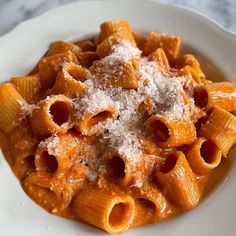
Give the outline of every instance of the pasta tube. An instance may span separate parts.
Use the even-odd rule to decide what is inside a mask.
[[[74,43],[74,44],[78,46],[82,51],[82,52],[91,51],[96,51],[96,47],[92,41],[90,40],[81,40]]]
[[[53,95],[49,97],[48,97],[44,100],[41,101],[34,110],[33,109],[32,115],[30,118],[30,123],[33,133],[38,136],[49,136],[50,134],[57,133],[66,133],[67,131],[71,126],[72,107],[73,107],[71,99],[63,95]]]
[[[69,42],[61,41],[56,41],[54,42],[53,42],[48,51],[46,55],[48,58],[48,56],[52,56],[58,54],[65,53],[69,51],[70,51],[76,55],[77,56],[81,51],[80,47],[79,47],[76,45]]]
[[[181,74],[184,75],[190,74],[194,80],[198,83],[207,83],[211,81],[206,80],[206,77],[201,68],[200,65],[199,61],[192,55],[190,54],[186,54],[181,57],[178,58],[175,62],[175,67],[176,67],[181,70],[180,71]]]
[[[117,181],[123,185],[129,185],[133,179],[134,175],[132,175],[133,169],[130,162],[128,160],[124,155],[117,154],[113,156],[112,156],[109,162],[109,179],[110,177],[113,181]]]
[[[134,37],[130,38],[130,35],[124,34],[126,33],[116,32],[118,33],[114,33],[101,42],[97,47],[96,52],[99,57],[100,58],[104,58],[104,57],[109,55],[112,51],[112,46],[119,44],[121,41],[125,40],[131,42],[132,45],[135,46],[136,46],[133,38]]]
[[[118,195],[110,193],[103,192],[100,190],[94,191],[96,190],[84,190],[79,193],[75,199],[73,206],[74,210],[79,217],[88,223],[104,230],[108,232],[113,234],[120,233],[128,229],[133,220],[135,211],[135,207],[134,200],[129,196],[121,193]]]
[[[76,97],[76,96],[84,91],[86,86],[83,82],[87,79],[87,74],[88,74],[87,70],[78,65],[74,64],[68,64],[64,66],[63,66],[62,70],[57,74],[56,81],[51,91],[51,94],[63,94],[69,97]]]
[[[109,68],[105,67],[102,63],[96,63],[95,68],[91,67],[91,73],[95,75],[97,80],[105,87],[120,87],[126,89],[134,89],[138,88],[138,83],[137,78],[135,74],[135,69],[138,67],[137,62],[134,58],[129,62],[114,62]]]
[[[103,132],[103,127],[98,125],[100,124],[108,119],[114,119],[116,116],[116,111],[114,107],[110,106],[105,108],[96,110],[91,113],[90,112],[85,114],[82,118],[80,118],[76,121],[75,128],[82,133],[82,134],[91,136],[92,135],[98,134],[102,132]]]
[[[187,161],[188,159],[189,164],[193,171],[195,173],[200,175],[209,172],[215,168],[219,165],[221,161],[222,153],[220,149],[212,142],[207,140],[204,138],[198,138],[191,146],[187,148],[186,155]]]
[[[5,83],[1,85],[0,86],[0,112],[1,110],[0,119],[0,128],[4,133],[8,134],[20,123],[21,119],[21,103],[25,102],[21,95],[18,92],[15,87],[12,83]]]
[[[53,173],[54,174],[58,173],[63,172],[69,169],[70,165],[70,159],[76,152],[78,148],[77,146],[78,146],[77,140],[75,136],[69,133],[65,133],[67,134],[59,134],[56,136],[52,136],[40,142],[37,149],[35,153],[35,162],[36,170],[39,172]]]
[[[146,36],[140,33],[134,32],[133,31],[133,36],[138,48],[141,50],[143,50],[145,43],[146,40]]]
[[[134,42],[134,38],[133,41],[132,38],[133,38],[131,28],[128,22],[126,21],[107,21],[100,25],[101,32],[100,37],[101,41],[105,40],[106,38],[115,33],[119,33],[121,34],[128,35],[131,40]]]
[[[93,62],[99,59],[97,53],[92,51],[86,51],[88,52],[83,52],[79,53],[77,59],[78,57],[78,61],[80,65],[81,64],[84,67],[88,68],[89,67],[93,64]]]
[[[179,207],[184,210],[190,209],[197,205],[200,199],[200,193],[195,176],[186,159],[183,153],[178,151],[171,154],[173,155],[168,156],[165,162],[160,169],[156,171],[155,175],[157,184],[160,184],[163,189],[166,193],[169,198]]]
[[[39,73],[41,84],[44,89],[51,88],[54,84],[56,77],[57,73],[60,71],[63,64],[72,62],[76,63],[78,62],[76,56],[70,51],[69,51],[65,53],[62,53],[47,57],[43,58],[39,61]]]
[[[55,192],[50,189],[50,184],[52,180],[52,176],[48,175],[50,174],[40,173],[37,172],[30,175],[24,180],[23,185],[24,191],[35,201],[43,207],[50,212],[53,212],[54,209],[61,204],[61,200],[55,193]]]
[[[38,101],[40,94],[41,90],[41,86],[40,79],[38,74],[35,74],[31,75],[18,77],[14,77],[11,79],[11,83],[12,83],[15,85],[16,89],[21,95],[28,103],[32,104]]]
[[[144,55],[148,55],[152,52],[158,48],[162,48],[165,52],[168,59],[168,60],[172,61],[177,58],[179,53],[180,45],[181,42],[180,37],[176,36],[173,36],[169,35],[152,32],[147,36],[143,51]]]
[[[137,188],[132,188],[132,195],[135,201],[135,217],[134,219],[131,227],[137,227],[141,225],[149,224],[165,218],[171,215],[172,213],[173,215],[172,210],[168,205],[168,201],[161,191],[156,187],[155,183],[148,181],[144,181],[141,187]]]
[[[215,107],[210,114],[206,122],[201,125],[199,132],[200,135],[211,141],[216,144],[216,145],[222,152],[224,157],[226,157],[229,151],[236,141],[236,117],[230,113],[221,108],[217,107]]]
[[[26,121],[23,122],[23,123],[19,125],[10,133],[9,138],[9,144],[11,145],[11,149],[13,157],[13,161],[12,165],[14,170],[15,175],[21,180],[34,171],[35,171],[34,156],[37,146],[38,142],[37,138],[33,135]]]
[[[213,107],[217,106],[222,108],[228,111],[235,111],[236,109],[236,88],[232,83],[226,82],[219,82],[217,83],[209,83],[196,87],[194,91],[194,100],[197,106],[201,108],[208,107]]]
[[[153,115],[147,119],[145,123],[147,128],[151,131],[157,144],[161,147],[178,147],[183,145],[192,143],[195,140],[196,136],[196,131],[193,123],[190,121],[170,120],[163,116],[159,115]]]
[[[160,65],[166,68],[166,69],[170,69],[169,61],[168,60],[166,56],[165,52],[162,48],[158,48],[155,50],[150,54],[149,53],[148,60],[153,61],[155,61]]]

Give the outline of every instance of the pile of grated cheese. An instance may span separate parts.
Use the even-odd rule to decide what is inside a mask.
[[[116,111],[116,119],[109,119],[99,124],[101,129],[106,131],[101,134],[100,142],[114,149],[120,154],[125,156],[134,163],[138,160],[141,155],[142,145],[140,137],[145,137],[146,135],[143,123],[147,117],[156,114],[164,115],[170,119],[176,119],[181,120],[189,119],[191,109],[187,108],[183,99],[184,85],[183,81],[188,79],[184,77],[177,77],[170,73],[163,73],[156,61],[150,61],[145,57],[141,57],[141,51],[133,47],[128,41],[123,41],[112,47],[112,53],[99,61],[94,63],[90,69],[91,73],[85,82],[87,90],[84,96],[75,100],[74,105],[77,116],[80,120],[86,114],[94,112],[95,110],[113,106]],[[116,75],[120,68],[115,66],[124,63],[131,64],[131,59],[138,59],[139,65],[135,72],[135,75],[138,81],[139,87],[136,89],[125,89],[118,87],[105,87],[101,80],[101,76],[104,83],[112,73]],[[148,100],[152,100],[152,107],[146,112],[140,112],[139,105]]]

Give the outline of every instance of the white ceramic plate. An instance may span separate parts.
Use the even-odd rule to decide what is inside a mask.
[[[213,79],[217,79],[221,77],[212,65],[216,65],[222,73],[228,80],[236,82],[236,36],[204,17],[191,11],[179,7],[164,5],[150,1],[142,1],[111,0],[107,1],[89,1],[75,3],[60,7],[39,17],[21,24],[12,31],[0,39],[0,82],[7,80],[12,76],[27,73],[44,53],[52,41],[59,39],[69,39],[83,37],[91,33],[97,33],[100,22],[113,19],[127,19],[135,30],[144,31],[158,31],[180,35],[190,52],[197,52],[204,61],[204,67],[208,75]],[[235,158],[229,158],[225,166],[227,173],[208,196],[202,202],[199,206],[192,210],[164,222],[130,231],[124,235],[141,236],[150,236],[154,235],[171,236],[187,235],[196,236],[209,236],[236,235],[236,163]],[[0,234],[8,236],[23,235],[45,236],[54,235],[61,236],[68,235],[72,236],[77,235],[83,236],[88,235],[107,235],[106,233],[86,225],[60,218],[49,214],[31,201],[23,191],[4,159],[0,154]]]

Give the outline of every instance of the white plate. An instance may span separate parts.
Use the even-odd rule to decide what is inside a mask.
[[[75,3],[60,7],[39,17],[21,24],[5,36],[0,39],[0,77],[2,82],[14,75],[27,73],[44,53],[51,42],[57,39],[63,39],[83,37],[87,34],[97,32],[99,24],[105,20],[118,19],[127,19],[135,30],[146,31],[158,31],[180,35],[186,45],[190,45],[190,51],[197,51],[199,55],[205,56],[209,59],[204,61],[208,74],[217,79],[212,63],[216,65],[228,80],[236,82],[236,67],[235,63],[236,47],[236,36],[220,27],[215,23],[198,14],[183,8],[145,1],[108,0],[110,1],[89,1]],[[130,231],[124,235],[142,236],[147,235],[177,236],[181,235],[202,236],[219,236],[226,235],[232,236],[236,234],[236,163],[235,158],[228,158],[226,167],[229,167],[227,173],[213,190],[202,202],[199,206],[192,210],[164,222]],[[8,236],[23,235],[45,236],[54,235],[61,236],[68,235],[72,236],[99,235],[108,235],[103,232],[89,226],[57,217],[49,214],[34,203],[25,194],[1,154],[0,156],[0,234]]]

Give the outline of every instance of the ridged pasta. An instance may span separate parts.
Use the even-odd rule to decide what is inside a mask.
[[[61,204],[61,200],[50,188],[50,182],[52,181],[52,177],[48,174],[42,173],[37,173],[37,172],[31,175],[30,175],[25,179],[23,183],[23,187],[25,191],[32,199],[36,201],[42,206],[50,212],[53,212],[54,209]]]
[[[37,102],[41,94],[41,86],[40,79],[38,74],[35,74],[31,75],[18,77],[14,77],[11,79],[11,83],[12,83],[15,85],[16,89],[25,100],[26,101],[31,104]]]
[[[147,36],[143,51],[144,53],[144,55],[148,55],[156,49],[158,48],[162,48],[165,52],[168,59],[168,60],[172,61],[178,57],[180,47],[180,43],[181,41],[179,37],[170,35],[157,33],[156,32],[152,32]]]
[[[58,54],[65,53],[69,51],[70,51],[76,55],[77,57],[78,55],[81,51],[80,47],[78,47],[78,45],[73,44],[69,42],[61,41],[56,41],[52,43],[46,55],[48,58],[48,56],[52,56]]]
[[[86,222],[113,234],[122,232],[129,228],[129,227],[132,222],[134,216],[135,210],[135,205],[133,200],[130,196],[120,193],[119,195],[103,192],[101,191],[85,190],[80,192],[77,196],[74,201],[73,208],[78,216]]]
[[[25,121],[19,125],[10,133],[9,138],[9,144],[11,145],[11,149],[13,157],[13,160],[12,167],[16,176],[21,180],[23,179],[28,175],[35,171],[34,159],[34,155],[37,147],[38,141],[38,140],[32,133],[27,123],[27,121]]]
[[[51,91],[51,94],[63,94],[69,97],[75,97],[84,91],[86,87],[84,83],[83,83],[87,78],[88,71],[79,65],[73,64],[66,64],[57,75],[55,83]]]
[[[113,181],[117,181],[123,185],[126,186],[130,184],[133,179],[132,171],[132,167],[131,164],[125,155],[115,154],[111,157],[111,158],[108,165],[109,165],[109,178]]]
[[[4,133],[8,134],[20,123],[21,119],[21,103],[25,102],[23,98],[18,92],[15,87],[16,86],[11,83],[5,83],[1,85],[0,86],[0,109],[1,113],[0,118],[0,128]]]
[[[200,107],[201,108],[209,107],[213,107],[217,106],[222,108],[228,111],[235,111],[236,109],[236,88],[232,83],[228,82],[219,82],[217,83],[209,83],[202,85],[196,87],[194,91],[194,98],[196,105]]]
[[[198,138],[192,145],[188,147],[185,153],[185,154],[190,166],[194,172],[194,173],[199,174],[201,175],[211,171],[219,165],[221,161],[222,153],[220,149],[212,142],[207,140],[204,138]]]
[[[79,172],[74,169],[68,172],[61,173],[57,175],[53,175],[49,173],[41,172],[35,172],[30,175],[24,180],[23,185],[24,189],[31,198],[35,200],[38,199],[38,203],[49,211],[54,214],[60,215],[64,213],[66,208],[71,202],[77,193],[83,189],[84,182],[86,175],[86,168],[80,164],[76,166],[79,170],[80,176],[74,176],[77,177],[77,181],[70,181],[74,173]]]
[[[119,33],[123,35],[127,35],[134,43],[134,40],[132,34],[131,28],[128,22],[126,21],[107,21],[100,25],[101,32],[100,35],[100,40],[103,41],[108,37],[113,34],[115,33]]]
[[[99,59],[97,53],[92,51],[86,51],[88,52],[83,52],[79,53],[78,58],[77,56],[78,60],[79,64],[80,64],[84,67],[88,68],[89,67],[93,64],[93,62]]]
[[[30,123],[32,130],[36,136],[49,136],[50,134],[57,133],[66,133],[69,128],[71,127],[72,123],[71,124],[72,112],[72,100],[69,98],[63,95],[53,95],[49,97],[48,97],[44,100],[38,103],[37,107],[33,110],[32,115],[30,118]]]
[[[126,89],[137,89],[138,87],[138,80],[136,76],[135,71],[138,66],[138,63],[136,59],[132,59],[131,61],[124,63],[125,62],[120,62],[118,61],[113,63],[109,68],[109,69],[105,67],[101,62],[101,64],[97,63],[96,66],[96,70],[94,72],[92,67],[91,71],[92,73],[97,74],[98,70],[100,74],[98,75],[96,79],[105,87],[120,87]],[[97,69],[98,66],[99,69]],[[119,70],[116,69],[119,68]]]
[[[110,106],[106,107],[108,108],[98,109],[91,113],[84,114],[82,118],[81,118],[76,121],[75,128],[80,132],[85,135],[94,135],[103,132],[103,128],[98,125],[108,119],[114,119],[116,116],[116,112],[114,108],[115,107]]]
[[[35,162],[36,170],[39,172],[43,172],[53,174],[57,174],[61,172],[67,171],[70,167],[70,160],[74,154],[76,154],[78,148],[78,144],[76,136],[70,133],[65,133],[67,134],[59,134],[56,136],[51,137],[45,140],[44,140],[40,143],[39,144],[35,153]]]
[[[96,47],[92,41],[90,40],[81,40],[74,43],[74,44],[78,46],[82,51],[82,52],[91,51],[96,51]]]
[[[229,151],[236,141],[236,117],[230,113],[221,108],[217,107],[215,107],[211,112],[206,122],[201,125],[199,132],[200,135],[211,141],[216,144],[218,148],[222,151],[224,157],[226,157]]]
[[[74,62],[72,63],[77,63],[77,59],[75,55],[70,51],[67,52],[58,54],[43,58],[39,61],[39,73],[40,79],[42,86],[44,89],[51,88],[53,85],[55,81],[57,73],[61,70],[61,68],[65,63],[69,63]]]
[[[197,205],[201,197],[198,185],[195,176],[186,159],[184,153],[178,151],[168,156],[165,162],[161,168],[155,172],[155,177],[157,182],[163,189],[166,193],[169,198],[179,207],[184,210],[190,209]]]
[[[147,224],[153,223],[161,219],[164,219],[174,213],[172,211],[168,206],[166,197],[163,194],[158,188],[157,190],[155,183],[148,181],[144,181],[141,187],[139,188],[132,188],[131,190],[135,203],[135,216],[132,224],[131,227],[136,227]]]
[[[148,59],[151,61],[155,61],[160,65],[166,68],[166,69],[170,69],[169,61],[168,60],[166,56],[165,52],[162,48],[158,48],[155,50],[150,54],[149,53]]]
[[[128,35],[122,32],[116,32],[118,33],[114,33],[101,42],[97,47],[96,52],[99,57],[99,58],[103,58],[111,53],[112,47],[113,46],[120,43],[121,41],[126,40],[134,44],[135,46],[135,43],[133,37],[130,37],[130,35]]]
[[[152,132],[154,139],[156,142],[160,147],[177,147],[185,144],[189,144],[193,142],[194,141],[196,137],[196,133],[195,128],[192,122],[190,121],[171,120],[163,116],[159,115],[153,115],[147,119],[145,123],[146,127]]]
[[[180,74],[182,75],[186,75],[190,74],[194,80],[198,83],[208,83],[211,81],[206,80],[206,77],[201,68],[200,65],[199,60],[198,62],[197,58],[190,54],[186,54],[181,57],[178,58],[174,63],[176,68],[180,69]]]
[[[142,34],[137,32],[133,32],[133,37],[135,41],[138,48],[143,51],[144,46],[146,41],[146,36]]]

